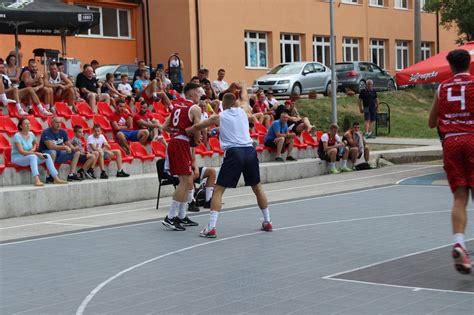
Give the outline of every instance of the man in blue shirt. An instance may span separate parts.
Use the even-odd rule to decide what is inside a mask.
[[[359,106],[360,112],[364,114],[365,126],[365,138],[375,138],[372,132],[373,128],[373,124],[376,120],[376,116],[378,109],[379,102],[378,100],[376,91],[373,88],[373,80],[367,80],[367,88],[360,91],[359,96]]]
[[[291,156],[293,145],[294,134],[289,134],[287,121],[288,123],[289,116],[287,112],[283,112],[281,115],[279,120],[275,120],[269,128],[264,140],[264,145],[271,148],[276,149],[276,156],[275,161],[282,162],[284,161],[281,155],[287,150],[288,152],[286,160],[289,161],[295,161],[296,159]]]
[[[81,181],[81,180],[76,173],[76,169],[80,155],[80,151],[72,146],[65,130],[60,128],[61,126],[61,117],[54,117],[51,121],[51,127],[44,130],[41,135],[39,146],[39,151],[45,153],[49,153],[54,162],[58,164],[62,164],[71,161],[70,171],[67,180],[70,181]],[[53,178],[49,175],[45,182],[53,182]]]

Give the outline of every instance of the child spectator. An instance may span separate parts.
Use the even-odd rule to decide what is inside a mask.
[[[87,149],[89,153],[97,152],[99,157],[98,159],[99,163],[99,167],[101,171],[100,178],[103,179],[108,179],[108,175],[105,171],[105,160],[110,160],[116,157],[116,162],[118,170],[116,176],[119,177],[129,177],[130,175],[123,170],[122,155],[120,150],[116,149],[113,151],[102,133],[100,125],[94,125],[93,130],[93,134],[89,135],[87,142]]]
[[[341,173],[335,166],[335,162],[342,159],[341,164],[341,171],[346,172],[353,171],[347,167],[347,161],[349,154],[349,150],[341,139],[339,135],[337,135],[338,127],[336,124],[331,124],[327,133],[323,134],[320,140],[318,147],[318,155],[320,159],[329,162],[329,169],[330,173],[335,174]]]
[[[97,160],[99,156],[98,152],[90,152],[92,153],[85,152],[83,144],[81,139],[83,139],[83,130],[82,126],[77,125],[73,128],[75,137],[71,140],[71,144],[74,152],[79,151],[80,153],[79,160],[79,164],[83,164],[82,168],[79,168],[77,172],[78,176],[82,179],[95,179],[94,172],[94,168],[96,164]]]
[[[135,102],[135,100],[132,94],[132,90],[133,91],[131,86],[128,82],[129,78],[127,74],[122,74],[121,77],[121,84],[120,82],[117,88],[117,90],[122,94],[123,94],[129,103],[130,104],[134,104]]]

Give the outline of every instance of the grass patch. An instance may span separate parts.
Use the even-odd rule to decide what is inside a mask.
[[[391,133],[388,135],[388,129],[379,129],[379,136],[415,138],[437,138],[437,133],[436,129],[429,129],[427,124],[432,102],[434,95],[434,91],[424,90],[402,90],[404,91],[386,92],[378,92],[379,101],[389,103],[391,110]],[[331,98],[326,97],[324,98],[315,100],[303,99],[297,102],[297,107],[301,115],[309,117],[310,121],[316,126],[318,130],[326,131],[331,121]],[[338,124],[341,128],[349,126],[354,121],[359,121],[363,127],[363,115],[359,113],[358,102],[358,95],[354,96],[345,96],[337,98]],[[386,112],[386,106],[381,105],[380,112]]]

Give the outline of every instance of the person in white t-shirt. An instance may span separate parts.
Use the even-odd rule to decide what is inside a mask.
[[[328,132],[322,135],[318,147],[318,155],[320,159],[329,163],[329,172],[333,174],[337,174],[341,172],[348,172],[353,171],[347,167],[347,162],[349,154],[349,149],[337,133],[338,129],[338,124],[331,124],[329,127]],[[341,160],[341,171],[337,170],[334,162]]]
[[[129,79],[127,74],[122,74],[121,77],[121,83],[119,83],[117,89],[121,94],[125,95],[130,105],[135,103],[135,100],[132,94],[133,89],[132,88],[130,84],[128,83],[128,79]]]
[[[223,92],[229,88],[229,84],[225,81],[224,80],[225,74],[225,70],[223,69],[219,69],[217,75],[218,75],[217,80],[213,81],[213,83],[212,85],[217,95],[218,95]]]
[[[92,153],[97,151],[99,154],[99,167],[101,171],[100,178],[103,179],[109,178],[105,171],[105,165],[104,161],[116,157],[116,162],[118,170],[116,176],[119,177],[129,177],[130,175],[124,172],[123,167],[121,150],[117,149],[111,149],[111,148],[102,132],[100,125],[94,125],[93,130],[93,134],[89,135],[87,139],[87,150]]]

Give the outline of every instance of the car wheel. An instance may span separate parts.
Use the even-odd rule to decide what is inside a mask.
[[[359,92],[364,89],[366,89],[366,82],[362,80],[359,82],[358,89],[359,89],[358,93]]]
[[[301,95],[301,87],[299,83],[297,83],[293,86],[292,90],[292,94],[296,94]]]
[[[387,86],[387,90],[389,91],[393,91],[397,88],[395,88],[395,84],[393,80],[389,80]]]
[[[331,87],[331,82],[328,82],[328,83],[325,90],[323,94],[325,96],[329,96],[331,93],[332,85]]]

